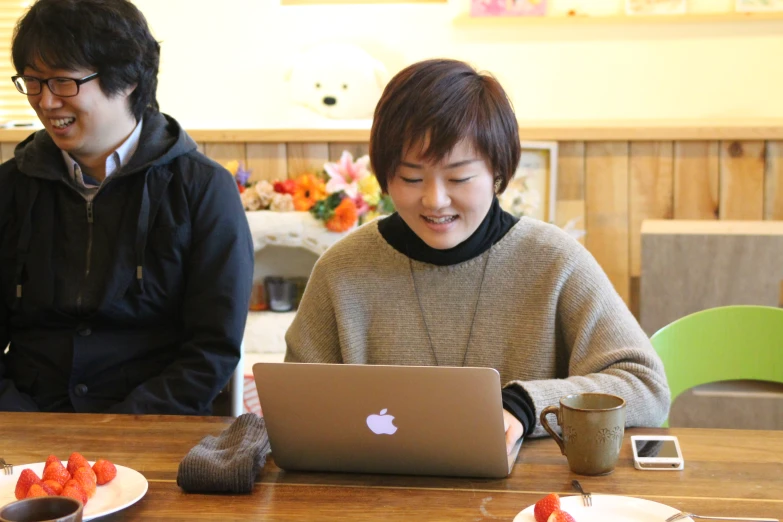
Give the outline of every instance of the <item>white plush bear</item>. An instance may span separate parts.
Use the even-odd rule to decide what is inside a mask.
[[[383,64],[359,47],[346,44],[322,44],[311,48],[298,56],[287,75],[292,101],[328,118],[341,119],[356,119],[371,118],[386,82],[387,72]]]

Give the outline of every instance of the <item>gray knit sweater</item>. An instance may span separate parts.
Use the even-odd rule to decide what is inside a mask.
[[[591,254],[559,228],[534,219],[522,218],[496,245],[478,257],[456,265],[442,267],[413,261],[393,248],[382,237],[375,222],[368,223],[332,246],[316,263],[297,314],[286,335],[286,361],[299,362],[405,365],[436,365],[428,340],[428,328],[440,365],[461,366],[469,334],[471,338],[465,366],[497,368],[504,386],[519,385],[526,390],[535,405],[536,425],[533,436],[545,434],[538,421],[541,411],[565,395],[583,392],[604,392],[622,396],[627,402],[627,426],[659,426],[668,415],[670,396],[663,367],[649,340]],[[490,255],[471,336],[469,331],[486,259]]]

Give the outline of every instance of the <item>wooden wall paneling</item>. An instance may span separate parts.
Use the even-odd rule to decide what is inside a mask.
[[[2,142],[0,145],[0,162],[4,162],[9,160],[14,157],[14,150],[18,143],[16,142]]]
[[[247,166],[251,171],[250,181],[255,181],[266,180],[270,181],[286,179],[288,175],[287,148],[285,143],[246,143]]]
[[[720,200],[719,213],[720,219],[733,220],[763,220],[764,208],[765,145],[764,141],[723,141],[720,146]]]
[[[329,147],[327,143],[300,143],[288,142],[287,148],[288,176],[294,178],[302,174],[311,173],[322,170],[324,163],[329,162]]]
[[[329,160],[334,162],[339,160],[343,151],[347,150],[349,152],[353,155],[354,160],[369,153],[369,143],[341,142],[333,142],[329,144]]]
[[[561,228],[570,223],[577,229],[585,230],[585,142],[570,141],[558,143],[558,174],[556,192],[555,224]],[[584,245],[585,237],[583,236],[578,239]]]
[[[589,142],[586,146],[585,179],[586,229],[586,246],[603,268],[619,294],[628,304],[629,300],[629,207],[628,142],[614,142]]]
[[[646,219],[671,219],[673,214],[674,169],[673,164],[674,146],[672,141],[641,141],[631,142],[629,152],[629,190],[630,234],[629,238],[630,256],[630,288],[629,307],[638,319],[640,310],[640,280],[642,271],[641,254],[641,224]]]
[[[771,220],[783,220],[783,141],[767,141],[766,148],[765,183],[764,196],[765,201],[764,206],[764,219]]]
[[[202,142],[197,142],[197,150],[201,153],[206,155],[205,150],[205,144]]]
[[[225,166],[228,162],[236,160],[247,166],[246,159],[246,147],[244,143],[218,143],[208,142],[204,144],[204,154],[211,159]]]
[[[718,219],[719,191],[719,143],[714,141],[679,141],[674,143],[674,161],[673,218],[690,220],[699,219]]]

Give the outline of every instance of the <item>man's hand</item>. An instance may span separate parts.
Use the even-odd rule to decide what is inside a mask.
[[[504,425],[506,437],[507,454],[511,453],[512,449],[518,440],[522,437],[524,430],[522,423],[517,418],[507,411],[503,409]]]

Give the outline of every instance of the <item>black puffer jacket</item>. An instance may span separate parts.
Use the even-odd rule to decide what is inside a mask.
[[[0,350],[10,342],[9,350],[0,356],[0,411],[54,411],[191,414],[210,414],[212,401],[228,381],[238,361],[252,283],[253,253],[249,229],[231,173],[198,152],[195,144],[172,118],[150,111],[145,116],[138,149],[125,167],[111,175],[90,204],[64,181],[67,171],[61,152],[43,130],[35,133],[17,147],[15,158],[0,166]]]

